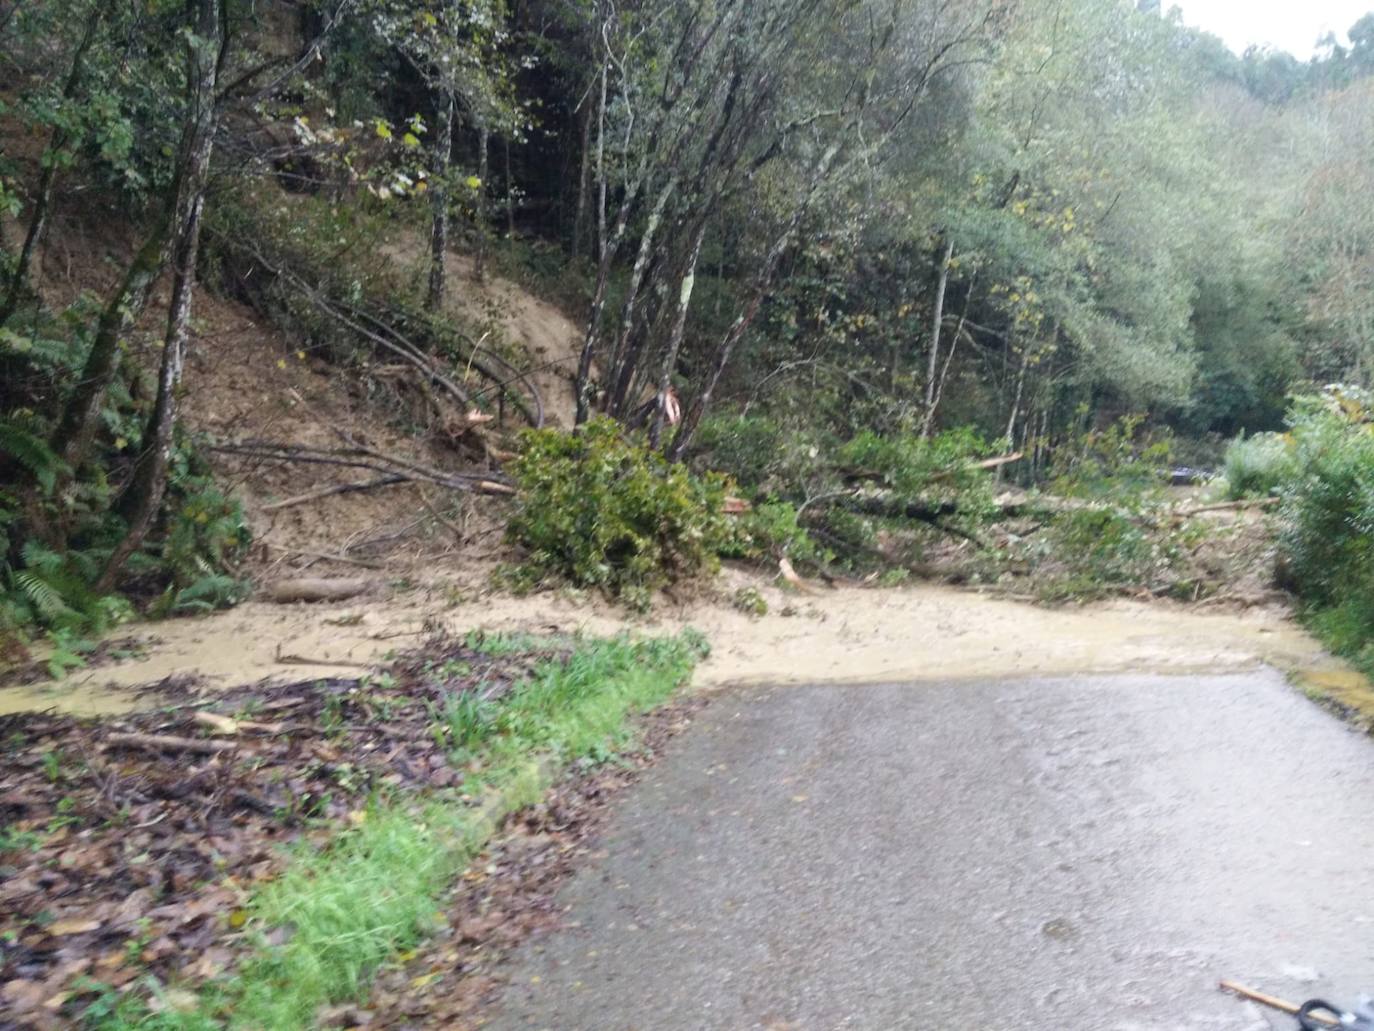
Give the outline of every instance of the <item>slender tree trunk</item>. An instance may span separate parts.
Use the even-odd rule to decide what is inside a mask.
[[[672,380],[685,331],[685,327],[695,282],[695,273],[706,230],[706,220],[702,218],[696,230],[680,281],[672,328],[661,366],[653,416],[649,436],[651,447],[658,447],[666,416],[666,407]]]
[[[52,196],[61,157],[69,142],[69,134],[60,125],[55,127],[41,160],[41,169],[32,216],[9,282],[4,300],[0,305],[0,326],[6,324],[19,306],[28,287],[29,272],[36,249],[46,228]],[[63,103],[71,103],[80,88],[86,56],[95,40],[109,4],[105,3],[95,9],[88,21],[73,58],[62,92]]]
[[[935,297],[930,346],[927,363],[924,404],[925,410],[921,434],[922,438],[929,438],[935,413],[936,381],[940,348],[940,342],[950,263],[953,257],[954,242],[952,238],[947,242],[942,258]]]
[[[576,406],[575,425],[580,425],[588,419],[591,407],[591,368],[600,334],[600,325],[604,310],[612,265],[643,182],[641,177],[630,184],[619,208],[615,224],[611,230],[599,259],[593,297],[576,378]]]
[[[489,230],[488,195],[489,145],[489,128],[484,124],[479,127],[478,140],[478,175],[479,183],[476,201],[477,247],[474,265],[474,276],[479,283],[485,280]]]
[[[953,335],[938,376],[934,398],[928,408],[922,435],[928,438],[932,432],[934,420],[940,404],[953,360],[963,335],[974,284],[976,280],[976,274],[970,278],[959,321]]]
[[[1027,353],[1023,353],[1020,357],[1019,369],[1017,374],[1015,390],[1005,435],[1008,452],[1014,449],[1016,425],[1020,416],[1020,410],[1028,366]]]
[[[216,125],[215,97],[220,63],[226,42],[220,0],[197,0],[195,35],[188,43],[189,108],[180,151],[180,172],[171,225],[173,282],[155,404],[132,481],[121,504],[129,529],[113,552],[95,586],[98,593],[110,590],[129,556],[140,547],[155,521],[166,488],[168,464],[173,447],[180,385],[190,327],[203,206]]]
[[[581,135],[581,157],[577,200],[572,243],[571,255],[575,259],[579,256],[586,231],[587,202],[590,185],[592,108],[588,103],[582,117]]]
[[[67,401],[51,442],[51,448],[67,466],[67,475],[75,475],[84,462],[94,435],[102,402],[118,366],[119,347],[122,337],[137,321],[145,306],[150,289],[163,270],[170,224],[170,213],[163,215],[143,243],[120,284],[107,300],[97,325],[91,348],[74,389]]]
[[[504,155],[506,186],[505,204],[507,227],[507,238],[513,241],[515,237],[515,187],[512,172],[510,140],[508,135],[503,138],[504,146]]]
[[[600,82],[595,164],[597,198],[596,205],[596,224],[597,230],[596,243],[598,259],[604,259],[608,246],[606,220],[607,194],[607,183],[605,171],[605,130],[609,68],[609,59],[603,54]]]
[[[439,99],[437,131],[434,148],[434,172],[431,182],[432,225],[428,290],[426,304],[427,310],[436,311],[442,309],[447,279],[447,266],[450,190],[449,177],[451,162],[455,105],[454,92],[446,88]]]
[[[714,393],[736,347],[756,317],[771,287],[773,276],[782,257],[810,207],[818,190],[829,174],[839,153],[841,143],[835,142],[822,154],[813,170],[804,196],[797,202],[785,227],[775,240],[756,274],[750,298],[718,344],[706,383],[683,415],[682,421],[667,450],[670,461],[681,461],[693,438],[703,416],[713,400]]]
[[[610,382],[618,382],[620,364],[627,351],[633,327],[635,313],[647,269],[654,250],[655,239],[668,201],[675,189],[677,180],[674,175],[660,192],[647,219],[627,286],[622,311],[620,331],[607,366],[607,377]]]

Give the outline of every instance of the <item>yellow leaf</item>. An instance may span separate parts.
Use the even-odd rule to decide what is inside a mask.
[[[388,124],[381,120],[377,120],[375,124],[375,129],[378,136],[383,139],[391,139],[393,134]]]
[[[408,132],[403,135],[402,140],[403,144],[408,147],[413,148],[419,147],[421,141],[413,134]]]
[[[356,827],[360,827],[366,823],[367,819],[367,811],[359,809],[351,811],[348,815],[348,819],[351,824]]]
[[[475,190],[481,187],[482,181],[478,176],[469,176],[465,181],[468,187]]]
[[[286,363],[284,359],[279,359],[276,363],[277,367],[284,370],[286,367]]]
[[[233,929],[240,929],[245,925],[248,919],[248,913],[246,909],[239,908],[234,910],[229,914],[228,921],[229,926]]]
[[[412,988],[421,989],[426,987],[439,979],[442,975],[442,971],[418,976],[412,979],[410,983]]]
[[[46,929],[49,934],[56,936],[62,936],[86,933],[97,930],[101,927],[101,922],[97,920],[65,919],[60,919],[49,925]]]
[[[117,450],[122,450],[127,447],[128,443],[127,439],[122,436],[116,438],[114,443]]]
[[[306,358],[306,354],[304,350],[296,350],[296,357],[303,362]]]

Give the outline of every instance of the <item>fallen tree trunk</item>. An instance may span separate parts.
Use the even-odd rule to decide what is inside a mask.
[[[267,589],[268,600],[278,603],[337,601],[346,600],[361,594],[372,586],[374,581],[366,579],[346,579],[300,578],[279,581]]]
[[[1176,510],[1173,514],[1177,517],[1188,517],[1208,512],[1241,510],[1249,508],[1265,508],[1274,506],[1280,503],[1281,499],[1277,497],[1269,497],[1256,499],[1243,499],[1203,505],[1187,509]]]
[[[456,490],[485,494],[514,495],[515,488],[494,478],[496,474],[486,471],[446,472],[355,444],[345,448],[331,449],[264,441],[249,440],[208,445],[211,451],[285,462],[333,465],[367,469],[412,481],[433,483]]]

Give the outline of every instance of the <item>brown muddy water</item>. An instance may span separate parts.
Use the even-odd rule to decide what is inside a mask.
[[[750,617],[718,599],[662,608],[643,620],[587,598],[553,594],[518,598],[441,583],[346,603],[281,605],[254,601],[227,612],[119,630],[149,639],[139,656],[75,671],[62,682],[0,687],[0,714],[44,708],[89,715],[121,712],[157,704],[157,697],[137,689],[170,678],[198,677],[203,689],[227,688],[270,678],[297,680],[367,668],[393,652],[412,648],[434,629],[610,634],[615,632],[670,633],[692,626],[706,634],[714,649],[695,677],[696,688],[711,691],[728,685],[948,680],[1083,673],[1170,673],[1233,672],[1268,665],[1288,674],[1302,673],[1315,690],[1338,689],[1343,702],[1359,708],[1374,697],[1364,680],[1327,654],[1279,609],[1253,609],[1242,612],[1201,611],[1172,603],[1119,601],[1083,607],[1047,608],[956,589],[930,586],[895,589],[840,588],[789,594],[731,571],[723,579],[724,597],[738,585],[757,586],[769,602],[769,615]]]

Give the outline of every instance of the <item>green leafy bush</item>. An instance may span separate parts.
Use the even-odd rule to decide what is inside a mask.
[[[653,591],[676,581],[716,570],[720,551],[729,548],[733,532],[723,507],[729,481],[717,474],[693,475],[683,466],[670,464],[641,440],[623,435],[618,424],[598,418],[571,434],[554,430],[526,431],[520,456],[512,466],[521,494],[508,530],[509,538],[525,550],[524,560],[513,573],[516,584],[529,587],[552,579],[603,590],[635,607],[646,608]]]
[[[1052,487],[1054,493],[1077,497],[1110,498],[1117,504],[1138,505],[1163,487],[1172,456],[1173,442],[1168,432],[1145,430],[1142,415],[1128,415],[1101,429],[1092,429],[1077,435],[1060,445],[1055,454]]]
[[[1294,449],[1291,438],[1284,434],[1268,433],[1236,438],[1229,446],[1225,454],[1224,463],[1228,497],[1234,499],[1269,496],[1296,473]]]
[[[1374,674],[1374,394],[1354,387],[1332,387],[1321,396],[1296,398],[1289,414],[1290,432],[1287,459],[1275,464],[1282,526],[1280,539],[1287,565],[1286,580],[1302,599],[1309,622],[1333,650],[1350,657]]]
[[[1151,584],[1177,557],[1176,546],[1166,537],[1156,535],[1121,511],[1110,508],[1091,508],[1067,512],[1058,516],[1048,531],[1049,557],[1056,566],[1038,589],[1048,599],[1085,598],[1101,595],[1117,588]]]
[[[798,509],[788,501],[768,501],[759,504],[734,519],[730,538],[720,552],[725,558],[758,559],[787,557],[795,562],[820,563],[828,561],[830,557],[810,536],[800,524]]]

